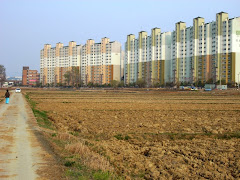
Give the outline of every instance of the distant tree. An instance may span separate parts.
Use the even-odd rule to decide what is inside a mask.
[[[154,88],[160,87],[162,85],[158,82],[155,82],[153,85]]]
[[[36,87],[41,87],[41,83],[39,82],[37,82],[36,85]]]
[[[133,83],[129,83],[128,86],[129,87],[135,87],[136,83],[134,81]]]
[[[81,80],[80,74],[79,67],[72,67],[71,70],[71,77],[72,85],[76,87],[80,86]]]
[[[121,81],[118,85],[118,87],[124,87],[124,81],[122,79]]]
[[[232,88],[236,87],[235,86],[235,82],[231,81],[233,82],[228,82],[227,85],[227,87]],[[236,84],[237,84],[237,83],[236,82]]]
[[[72,72],[68,71],[64,74],[65,81],[69,87],[69,85],[71,80],[71,73]]]
[[[187,86],[191,84],[190,83],[186,81],[184,81],[183,84],[183,86]]]
[[[82,83],[82,82],[80,74],[79,67],[72,67],[71,70],[67,71],[64,75],[65,81],[69,87],[70,85],[71,83],[71,86],[76,87],[80,87]]]
[[[0,88],[5,81],[6,79],[6,70],[4,66],[2,65],[0,65]]]
[[[160,80],[158,79],[153,79],[152,87],[153,86],[155,88],[160,87]]]
[[[221,80],[221,85],[226,85],[226,80],[224,79]],[[219,85],[220,85],[220,80],[219,80],[214,84]]]
[[[205,87],[203,86],[206,84],[201,81],[197,81],[195,84],[195,86],[200,87]]]
[[[166,87],[174,87],[174,83],[172,82],[167,82],[166,85]]]
[[[91,87],[95,87],[94,86],[93,82],[88,82],[87,86],[91,88]]]
[[[110,84],[112,85],[110,86],[114,88],[118,87],[119,82],[115,80],[112,80]]]
[[[101,86],[97,83],[94,83],[93,86],[95,87],[99,87]]]
[[[213,84],[213,78],[211,78],[207,80],[206,83],[207,84]]]
[[[136,85],[138,85],[138,87],[142,88],[146,86],[146,81],[142,79],[138,79],[136,82]]]

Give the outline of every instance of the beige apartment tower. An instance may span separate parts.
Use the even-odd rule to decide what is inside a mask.
[[[100,43],[96,43],[91,39],[87,40],[86,45],[78,45],[73,41],[69,42],[69,46],[65,46],[61,43],[57,43],[55,47],[52,48],[50,44],[45,44],[43,49],[40,51],[41,57],[41,61],[40,80],[43,85],[52,84],[52,85],[65,84],[67,83],[64,75],[73,69],[77,69],[78,75],[79,80],[81,80],[81,84],[87,85],[89,82],[101,85],[106,84],[110,84],[113,80],[120,81],[122,75],[121,70],[121,54],[122,56],[121,48],[121,44],[116,41],[110,42],[109,38],[104,37],[106,38],[102,38]]]

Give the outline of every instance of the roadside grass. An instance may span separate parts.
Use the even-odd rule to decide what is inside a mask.
[[[66,172],[66,176],[71,177],[71,179],[82,180],[87,180],[91,179],[96,180],[120,180],[123,179],[116,176],[109,172],[104,172],[100,170],[97,171],[91,170],[87,167],[82,165],[83,164],[78,163],[74,163],[74,164],[70,170],[69,168]],[[71,164],[71,162],[69,163],[68,161],[68,164]]]
[[[41,111],[37,109],[36,108],[36,102],[33,101],[29,96],[30,93],[26,93],[25,96],[25,97],[29,103],[32,110],[37,120],[37,122],[39,126],[44,128],[53,130],[55,129],[52,123],[48,118],[47,113],[46,111]]]
[[[94,180],[122,180],[123,178],[117,175],[113,171],[113,169],[109,163],[107,158],[103,157],[104,152],[100,148],[96,154],[87,147],[94,145],[88,142],[82,143],[79,142],[79,134],[76,132],[61,133],[57,131],[57,130],[49,119],[46,111],[41,111],[36,108],[37,103],[30,98],[31,94],[30,92],[26,92],[25,96],[37,120],[38,126],[49,129],[54,130],[54,132],[46,135],[48,141],[54,149],[55,153],[59,156],[61,160],[61,164],[66,168],[65,175],[68,179],[85,180],[93,179]]]
[[[89,144],[90,143],[72,142],[70,143],[64,143],[65,145],[64,151],[65,149],[64,166],[68,168],[67,169],[65,175],[71,179],[78,179],[86,180],[90,179],[97,180],[119,180],[124,179],[113,172],[113,169],[107,159],[101,154],[101,150],[100,150],[96,153],[90,150],[90,148],[85,144]]]

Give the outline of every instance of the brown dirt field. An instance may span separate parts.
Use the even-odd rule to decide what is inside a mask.
[[[71,92],[61,91],[36,91],[29,94],[30,98],[37,103],[37,109],[48,112],[49,117],[57,128],[59,132],[67,132],[75,135],[93,151],[106,158],[114,168],[117,173],[124,177],[134,179],[171,179],[188,178],[195,179],[199,178],[220,179],[236,179],[240,178],[240,94],[236,91],[190,92],[140,91],[75,91]]]

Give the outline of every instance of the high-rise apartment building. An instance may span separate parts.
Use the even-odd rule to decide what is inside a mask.
[[[28,66],[24,66],[22,72],[22,85],[25,86],[36,86],[37,84],[38,82],[39,84],[39,74],[37,70],[30,70]]]
[[[69,71],[74,67],[79,68],[79,77],[86,86],[89,82],[101,84],[109,84],[113,80],[120,81],[121,75],[121,45],[118,41],[110,42],[109,38],[104,37],[106,38],[102,38],[100,43],[96,43],[91,39],[87,40],[86,45],[76,45],[76,42],[69,42],[69,46],[65,46],[61,43],[57,43],[56,47],[52,48],[51,45],[47,44],[44,45],[44,49],[41,50],[41,75],[40,77],[41,81],[44,85],[48,83],[65,83],[64,74]]]
[[[66,72],[71,70],[71,67],[75,67],[80,68],[80,57],[81,45],[76,45],[76,42],[72,41],[70,43],[69,41],[69,46],[65,46],[64,47],[62,43],[58,43],[55,45],[57,46],[52,48],[50,44],[45,44],[43,49],[40,52],[40,58],[41,56],[40,65],[40,81],[43,85],[50,84],[65,83],[64,75]]]
[[[101,85],[104,84],[109,84],[113,80],[114,80],[120,81],[121,75],[121,45],[118,41],[110,42],[110,39],[105,37],[106,38],[102,38],[100,43],[96,43],[91,39],[87,40],[87,43],[82,47],[81,62],[81,76],[82,80],[86,85],[88,82],[97,83]]]
[[[198,17],[193,19],[193,26],[187,27],[185,22],[177,22],[175,25],[175,31],[162,34],[159,28],[152,29],[151,36],[147,36],[147,32],[140,32],[137,40],[133,34],[127,36],[127,41],[125,47],[125,82],[128,83],[135,82],[140,78],[145,80],[150,85],[157,81],[161,84],[168,82],[178,83],[183,82],[188,82],[192,83],[197,82],[215,82],[221,79],[225,81],[225,83],[233,83],[237,81],[237,74],[240,73],[240,17],[229,19],[228,14],[224,12],[221,12],[216,15],[216,21],[205,23],[204,18]]]
[[[131,34],[127,36],[127,41],[125,44],[125,83],[133,83],[137,81],[137,79],[141,79],[146,81],[149,85],[152,83],[158,83],[163,84],[165,79],[170,78],[170,71],[165,67],[170,65],[171,32],[161,33],[160,28],[153,28],[152,31],[151,36],[147,36],[147,32],[143,31],[139,32],[138,40],[135,37],[135,35]]]

